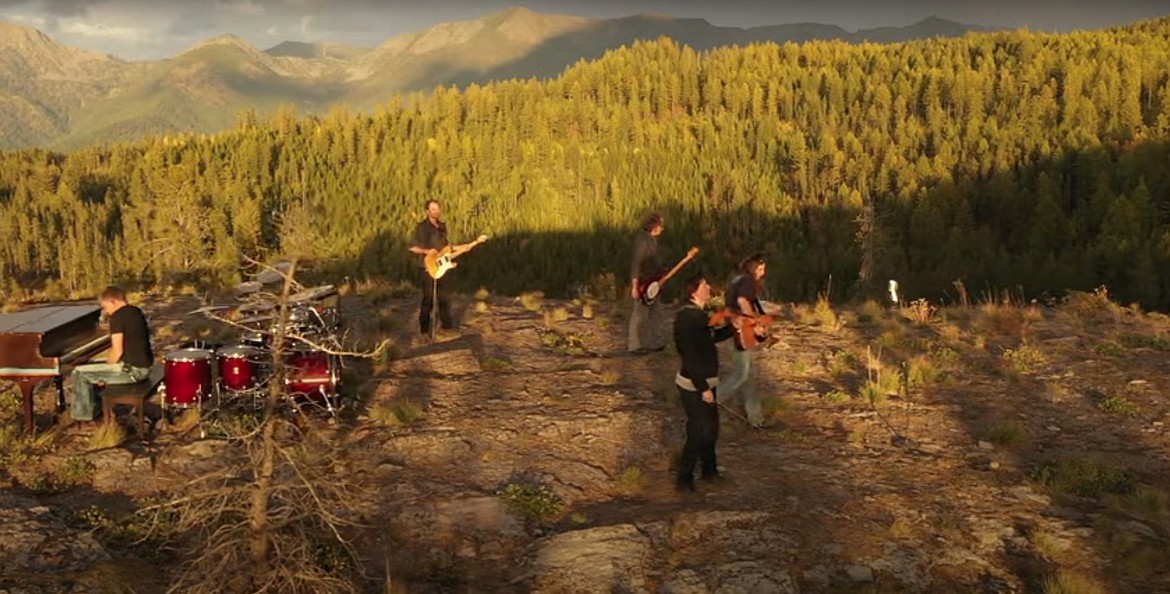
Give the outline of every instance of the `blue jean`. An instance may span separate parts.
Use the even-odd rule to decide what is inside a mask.
[[[720,382],[720,393],[724,402],[728,402],[742,398],[747,419],[754,425],[760,425],[763,421],[762,406],[756,393],[753,375],[755,354],[754,350],[740,350],[736,348],[732,352],[733,371],[727,379]]]
[[[97,363],[77,366],[71,374],[73,385],[73,396],[71,406],[71,418],[78,421],[92,421],[96,412],[100,407],[95,396],[95,383],[102,382],[109,385],[134,384],[148,377],[150,372],[150,368],[136,368],[127,366],[121,363]]]

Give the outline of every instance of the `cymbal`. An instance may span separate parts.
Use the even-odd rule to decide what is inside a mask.
[[[185,315],[194,315],[205,314],[230,309],[233,307],[229,305],[207,305],[209,306],[204,306],[194,310]]]
[[[237,284],[233,289],[233,292],[238,295],[245,295],[257,292],[258,291],[263,288],[263,283],[255,281],[248,281]]]
[[[316,287],[310,288],[290,296],[290,301],[294,303],[305,301],[314,301],[331,295],[337,293],[336,288],[332,285],[322,285]]]
[[[270,301],[251,301],[237,306],[237,310],[243,313],[255,313],[271,311],[276,308],[276,304]]]
[[[255,324],[272,321],[276,319],[276,316],[270,315],[260,315],[246,318],[239,320],[237,323],[241,325],[246,325]]]
[[[292,265],[289,261],[280,261],[268,268],[254,275],[255,281],[264,284],[276,283],[284,280],[284,274],[290,270]]]

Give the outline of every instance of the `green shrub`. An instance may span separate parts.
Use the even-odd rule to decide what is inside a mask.
[[[1131,470],[1108,465],[1084,458],[1074,458],[1055,461],[1044,462],[1034,469],[1031,474],[1032,479],[1043,484],[1055,493],[1062,494],[1069,494],[1082,497],[1095,498],[1110,494],[1126,495],[1134,492],[1137,485],[1137,477]]]

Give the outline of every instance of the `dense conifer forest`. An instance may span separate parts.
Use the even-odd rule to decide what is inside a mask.
[[[427,198],[441,199],[456,242],[486,233],[494,239],[465,257],[456,277],[463,289],[572,295],[584,289],[608,297],[625,281],[630,236],[645,213],[659,209],[669,218],[663,241],[672,259],[698,244],[701,265],[720,278],[736,259],[756,249],[769,255],[769,289],[774,299],[806,299],[831,288],[834,297],[876,295],[894,277],[909,297],[954,298],[956,280],[972,291],[1009,289],[1033,296],[1104,285],[1120,300],[1170,307],[1170,18],[1109,30],[1063,34],[1008,32],[887,45],[828,42],[724,48],[701,54],[666,39],[637,44],[569,69],[559,79],[506,81],[462,89],[440,88],[428,96],[390,99],[377,113],[359,115],[338,109],[324,117],[303,117],[286,108],[268,120],[242,113],[235,129],[209,136],[177,135],[58,154],[37,150],[0,153],[0,291],[12,296],[86,294],[112,280],[139,287],[238,281],[242,256],[275,257],[292,249],[313,256],[323,276],[414,281],[417,263],[405,249]]]

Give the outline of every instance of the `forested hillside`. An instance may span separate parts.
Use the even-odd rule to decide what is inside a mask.
[[[337,276],[414,278],[414,262],[404,247],[428,197],[442,199],[456,241],[486,232],[495,239],[463,259],[457,277],[466,289],[570,293],[584,285],[608,293],[606,273],[625,278],[629,236],[644,213],[657,208],[669,216],[664,242],[677,258],[691,243],[702,247],[701,265],[722,276],[733,260],[757,248],[769,254],[772,298],[807,298],[831,284],[836,296],[899,279],[908,296],[939,297],[960,278],[971,291],[1021,286],[1030,294],[1106,284],[1113,296],[1155,307],[1170,304],[1170,18],[1113,30],[1072,34],[998,33],[888,45],[818,42],[721,49],[701,54],[664,39],[614,51],[551,82],[509,81],[459,91],[442,88],[426,99],[391,101],[376,116],[356,116],[341,111],[306,119],[286,110],[267,122],[244,113],[236,130],[212,136],[171,137],[59,155],[35,150],[0,154],[0,267],[5,291],[85,292],[113,280],[144,283],[236,278],[241,255],[277,255],[293,238]]]

